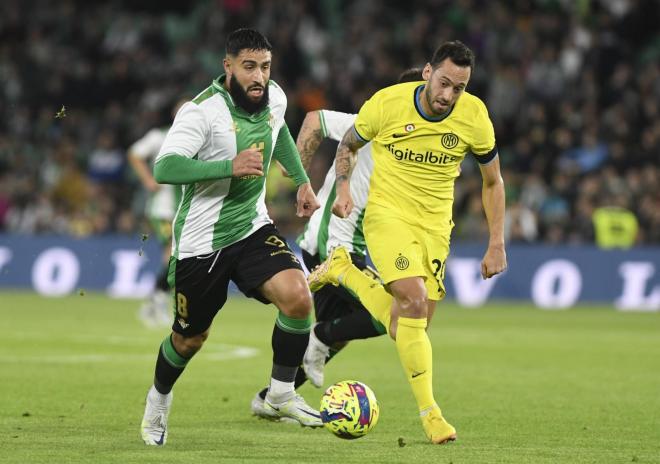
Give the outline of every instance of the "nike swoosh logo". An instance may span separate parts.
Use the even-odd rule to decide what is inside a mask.
[[[161,435],[160,439],[154,442],[158,445],[163,445],[164,441],[164,437],[165,433],[163,432]]]
[[[425,373],[427,371],[422,371],[424,372],[416,372],[412,374],[412,378],[415,378]]]
[[[320,415],[315,414],[300,408],[296,408],[300,411],[308,415],[316,418],[320,418]]]
[[[409,135],[408,133],[402,134],[395,134],[397,133],[391,135],[393,136],[391,137],[396,138],[401,138]]]

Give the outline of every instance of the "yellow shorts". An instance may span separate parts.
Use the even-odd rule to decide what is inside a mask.
[[[449,251],[449,240],[451,232],[451,226],[444,230],[435,230],[425,229],[417,225],[413,225],[397,216],[396,213],[384,214],[380,211],[371,214],[368,207],[364,220],[364,232],[370,257],[375,265],[385,284],[404,278],[418,276],[424,278],[428,300],[441,300],[445,294],[445,289],[443,281],[445,272],[445,264]]]

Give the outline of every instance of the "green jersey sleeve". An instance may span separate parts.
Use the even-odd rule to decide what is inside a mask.
[[[294,141],[285,122],[280,130],[277,139],[273,152],[273,157],[283,165],[297,186],[308,183],[309,179],[302,165],[300,157]]]
[[[158,160],[154,166],[154,177],[157,182],[163,184],[172,184],[176,185],[189,184],[197,182],[227,178],[232,176],[232,160],[208,161],[203,161],[176,154],[170,154],[162,157]]]

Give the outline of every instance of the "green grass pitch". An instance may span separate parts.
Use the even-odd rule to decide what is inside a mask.
[[[440,305],[429,332],[434,348],[434,386],[445,415],[458,431],[458,442],[438,447],[426,443],[411,393],[400,368],[394,344],[386,338],[354,342],[327,366],[326,382],[357,378],[373,388],[381,406],[380,424],[366,437],[352,442],[337,439],[324,429],[310,430],[288,424],[272,423],[250,416],[250,398],[268,381],[271,361],[270,340],[275,309],[238,297],[231,299],[217,317],[208,344],[191,363],[177,385],[169,425],[169,443],[163,448],[144,447],[138,434],[145,393],[151,382],[157,349],[167,330],[144,329],[136,318],[137,300],[114,300],[93,293],[52,300],[30,294],[4,292],[0,294],[0,321],[4,330],[0,342],[0,462],[5,463],[289,463],[595,463],[660,462],[660,314],[622,314],[610,308],[592,307],[552,312],[521,305],[492,305],[476,310],[460,309],[449,303]],[[300,391],[311,404],[318,404],[322,392],[307,384]]]

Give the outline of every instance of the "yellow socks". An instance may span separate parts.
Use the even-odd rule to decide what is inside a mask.
[[[422,411],[435,406],[432,387],[432,347],[426,331],[427,322],[426,318],[418,319],[403,317],[399,317],[396,338],[396,345],[404,371],[413,391],[419,410]]]
[[[389,335],[391,316],[391,310],[393,298],[385,289],[381,284],[365,274],[356,267],[352,265],[338,277],[342,286],[354,294],[371,314],[377,320],[384,325]]]

